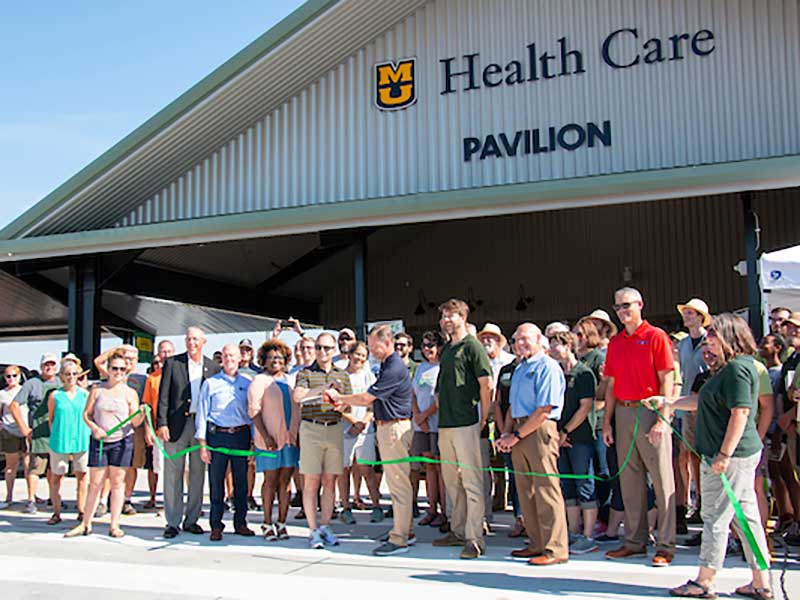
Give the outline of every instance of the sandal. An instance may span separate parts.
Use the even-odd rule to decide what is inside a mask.
[[[62,519],[61,519],[60,515],[54,514],[48,519],[47,524],[50,525],[56,525],[60,523],[61,523]]]
[[[679,597],[704,598],[714,599],[718,597],[718,595],[708,587],[690,579],[684,584],[669,590],[670,595]]]
[[[64,535],[65,538],[69,538],[81,536],[89,536],[92,532],[91,527],[86,527],[81,523],[68,531]]]
[[[353,500],[352,504],[355,509],[363,511],[368,509],[368,506],[362,499],[358,498]]]
[[[115,529],[110,529],[108,535],[113,538],[121,538],[125,536],[125,532],[122,530],[118,528],[113,528]]]

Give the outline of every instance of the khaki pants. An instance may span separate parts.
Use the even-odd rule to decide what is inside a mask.
[[[486,469],[483,473],[484,516],[485,521],[489,524],[492,520],[493,516],[492,506],[493,500],[492,492],[493,474],[489,469],[491,460],[491,441],[487,438],[480,438],[481,460],[481,466]]]
[[[477,543],[481,549],[486,548],[483,536],[484,503],[483,486],[484,480],[483,473],[480,469],[482,462],[480,449],[479,424],[469,426],[450,428],[439,428],[439,444],[442,461],[456,462],[476,468],[462,468],[446,463],[441,465],[442,476],[445,484],[447,513],[452,533],[466,540]]]
[[[658,548],[673,554],[675,550],[676,526],[675,487],[672,465],[672,446],[671,433],[667,430],[656,447],[647,440],[647,433],[660,418],[647,408],[627,407],[617,404],[615,409],[617,457],[621,468],[631,443],[638,409],[641,418],[635,444],[628,463],[620,475],[620,483],[625,505],[624,517],[626,544],[632,550],[645,552],[648,536],[646,475],[650,475],[654,488],[658,513]]]
[[[392,504],[394,524],[389,536],[390,542],[399,546],[407,546],[409,537],[413,532],[413,520],[412,506],[413,494],[410,478],[410,463],[405,463],[384,465],[384,478],[389,488]],[[387,461],[409,457],[413,434],[412,422],[408,419],[384,424],[378,423],[377,428],[377,438],[381,459]]]
[[[566,510],[561,490],[559,479],[555,477],[539,477],[520,474],[526,472],[549,473],[558,473],[557,463],[559,454],[557,423],[552,420],[547,420],[535,431],[518,442],[512,449],[511,455],[515,474],[516,486],[525,526],[530,542],[529,548],[532,552],[559,559],[568,559],[568,529],[566,519]]]

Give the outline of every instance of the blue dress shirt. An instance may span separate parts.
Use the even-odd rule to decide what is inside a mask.
[[[539,353],[523,361],[518,365],[513,373],[510,392],[511,418],[520,418],[532,415],[538,407],[552,406],[548,419],[559,420],[563,407],[566,387],[564,374],[559,364],[543,352]]]
[[[212,423],[219,427],[235,427],[243,425],[253,425],[248,413],[248,404],[247,393],[251,380],[241,374],[231,377],[221,371],[203,382],[198,401],[195,421],[196,433],[196,438],[205,440],[208,422]]]

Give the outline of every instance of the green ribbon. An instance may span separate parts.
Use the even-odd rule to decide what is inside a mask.
[[[144,412],[146,423],[153,437],[155,445],[166,460],[174,460],[198,450],[203,447],[199,444],[194,445],[181,450],[173,454],[168,453],[164,447],[161,440],[156,434],[155,429],[152,423],[151,410],[148,405],[144,405],[126,419],[105,433],[105,438],[121,428],[141,413]],[[277,453],[258,450],[246,450],[206,446],[209,451],[227,455],[244,457],[257,456],[272,458],[277,458]],[[101,439],[99,445],[99,453],[102,460],[103,444],[103,439]]]
[[[504,472],[527,476],[577,480],[590,479],[597,481],[611,481],[617,478],[627,466],[633,451],[641,417],[641,406],[638,406],[631,443],[622,464],[614,475],[607,476],[530,472],[522,472],[504,467],[484,467],[421,456],[412,456],[395,459],[378,461],[369,461],[357,458],[357,463],[371,466],[377,466],[410,463],[447,464],[463,469],[477,470],[491,472]]]

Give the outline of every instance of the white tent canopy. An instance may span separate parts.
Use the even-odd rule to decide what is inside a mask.
[[[762,254],[760,261],[760,284],[767,304],[770,310],[775,307],[781,306],[789,308],[793,311],[800,311],[800,245],[768,253]]]

